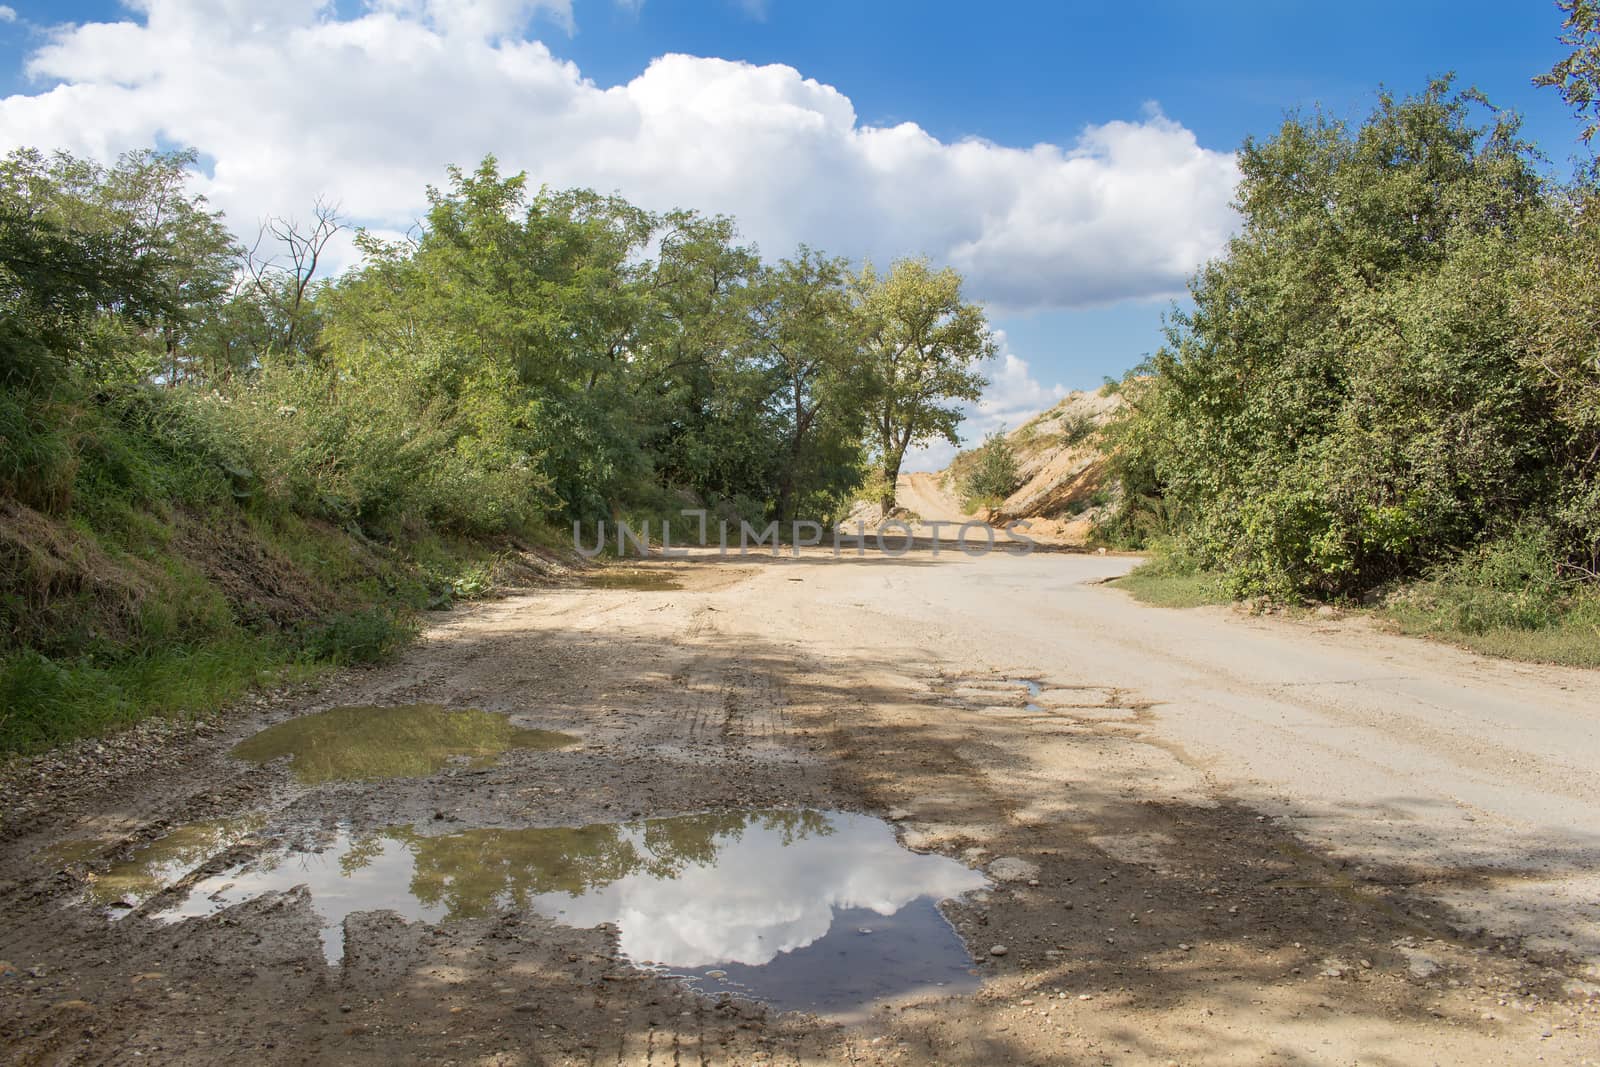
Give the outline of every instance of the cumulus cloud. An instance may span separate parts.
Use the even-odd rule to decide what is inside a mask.
[[[14,23],[17,19],[17,14],[14,9],[6,5],[0,5],[0,23]]]
[[[689,865],[669,878],[638,872],[577,897],[556,893],[535,897],[534,908],[574,926],[589,927],[611,922],[618,928],[619,949],[629,958],[688,969],[732,962],[758,967],[785,953],[809,946],[827,934],[838,910],[869,909],[887,917],[918,898],[948,899],[985,886],[985,876],[945,857],[917,854],[902,848],[886,826],[862,815],[834,814],[826,835],[801,836],[787,843],[773,835],[754,832],[720,837],[714,861]],[[636,831],[630,837],[643,853],[651,850]]]
[[[262,214],[303,211],[318,194],[342,203],[365,223],[404,231],[422,209],[424,184],[440,180],[444,163],[472,165],[488,151],[540,182],[615,190],[650,208],[685,206],[732,214],[768,255],[785,254],[801,241],[854,258],[923,254],[964,271],[972,295],[1004,310],[1081,306],[1178,292],[1187,273],[1222,244],[1233,223],[1234,158],[1199,145],[1191,132],[1158,111],[1086,128],[1073,143],[1008,147],[977,140],[942,142],[915,124],[862,125],[848,96],[789,67],[665,54],[627,84],[602,89],[526,34],[530,24],[572,27],[570,0],[370,0],[359,14],[342,18],[327,0],[140,0],[123,22],[64,25],[27,62],[39,91],[0,99],[0,149],[27,143],[102,157],[153,143],[193,145],[214,165],[200,185],[245,233]]]

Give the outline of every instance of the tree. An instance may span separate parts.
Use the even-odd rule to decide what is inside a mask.
[[[1587,123],[1579,136],[1588,144],[1600,131],[1600,0],[1557,0],[1557,6],[1566,16],[1563,25],[1564,32],[1558,39],[1573,50],[1569,55],[1554,65],[1551,70],[1532,79],[1535,86],[1555,87],[1579,119]]]
[[[1472,121],[1483,100],[1438,81],[1408,100],[1381,93],[1375,113],[1357,129],[1319,117],[1289,119],[1274,138],[1246,143],[1240,154],[1241,232],[1191,283],[1193,311],[1174,316],[1166,344],[1127,386],[1129,405],[1116,439],[1125,481],[1123,527],[1139,526],[1135,507],[1174,522],[1181,549],[1207,567],[1226,571],[1236,594],[1346,596],[1420,572],[1544,503],[1556,445],[1550,393],[1524,373],[1512,267],[1552,229],[1529,147],[1519,139],[1516,118],[1497,112],[1484,127]]]
[[[934,272],[925,260],[896,261],[888,277],[879,277],[869,263],[854,280],[855,301],[861,329],[867,411],[882,485],[879,497],[885,516],[895,507],[895,485],[907,448],[940,439],[959,444],[957,429],[963,416],[959,401],[977,401],[988,381],[974,368],[997,351],[981,308],[961,300],[961,277],[950,267]]]
[[[93,364],[92,374],[137,380],[161,372],[170,386],[189,373],[182,361],[190,335],[226,295],[237,258],[237,249],[219,214],[185,189],[194,152],[162,153],[149,150],[124,154],[112,169],[60,153],[47,158],[35,150],[19,150],[0,165],[0,214],[10,262],[3,272],[16,282],[7,301],[16,300],[20,317],[14,324],[49,329],[49,336],[30,358],[34,362]]]
[[[314,204],[311,222],[304,224],[292,217],[273,217],[262,223],[255,243],[244,259],[253,299],[266,326],[267,348],[283,356],[314,358],[314,329],[309,298],[329,244],[345,225],[338,208],[319,198]]]
[[[843,259],[830,259],[802,245],[794,257],[762,271],[756,289],[753,312],[758,356],[771,367],[776,383],[776,403],[787,438],[778,477],[777,518],[786,523],[794,518],[799,497],[836,479],[842,458],[847,466],[859,437],[858,352]]]
[[[650,428],[644,444],[658,477],[667,485],[711,503],[726,501],[742,513],[763,509],[777,460],[778,435],[769,402],[774,386],[770,375],[752,356],[751,287],[761,268],[756,251],[740,243],[733,219],[679,210],[663,217],[658,258],[643,283],[651,301],[640,318],[632,408],[650,412]]]

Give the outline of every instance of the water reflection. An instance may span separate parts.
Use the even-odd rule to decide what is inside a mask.
[[[300,781],[313,784],[334,780],[359,780],[426,776],[458,757],[482,766],[509,749],[551,749],[576,744],[578,737],[553,731],[516,728],[506,716],[476,709],[452,710],[431,703],[396,707],[342,707],[277,723],[235,746],[233,756],[261,764],[286,755],[292,756],[291,768]]]
[[[262,894],[305,885],[322,920],[328,959],[341,959],[344,917],[360,910],[391,909],[408,918],[435,922],[483,916],[507,909],[531,910],[576,927],[615,924],[622,952],[631,960],[695,979],[703,988],[727,988],[770,1001],[780,1008],[835,1010],[928,985],[971,985],[970,958],[934,904],[985,885],[984,876],[944,857],[915,854],[900,846],[887,823],[851,813],[767,810],[554,829],[481,829],[430,837],[405,827],[359,836],[340,829],[321,853],[277,853],[200,883],[165,916],[174,919],[210,913]]]
[[[237,819],[200,822],[181,826],[164,836],[135,850],[128,859],[114,864],[104,873],[91,876],[86,890],[90,899],[107,907],[132,908],[183,877],[207,859],[231,846],[259,828],[263,820],[254,815]]]

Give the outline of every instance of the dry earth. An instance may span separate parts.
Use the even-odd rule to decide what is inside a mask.
[[[207,726],[142,730],[9,768],[0,800],[0,1056],[11,1063],[912,1064],[1447,1064],[1600,1062],[1600,831],[1600,703],[1593,673],[1515,666],[1373,632],[1358,621],[1251,619],[1218,609],[1175,612],[1144,608],[1102,581],[1127,569],[1129,559],[1059,553],[971,558],[933,553],[651,563],[680,573],[682,589],[545,588],[453,611],[400,664],[252,703]],[[155,921],[147,904],[115,923],[81,902],[85,881],[180,823],[258,812],[260,827],[190,875],[189,881],[277,845],[409,822],[425,835],[471,826],[528,827],[766,806],[859,810],[894,819],[905,844],[1016,876],[945,910],[980,958],[982,991],[965,998],[910,997],[849,1020],[769,1012],[756,1003],[708,999],[627,965],[609,929],[573,930],[518,912],[429,925],[378,911],[350,917],[340,965],[325,963],[310,899],[290,891],[177,925]],[[496,764],[379,783],[299,784],[282,762],[258,767],[229,758],[228,748],[267,725],[333,705],[421,702],[508,712],[518,724],[579,734],[579,748],[511,752]]]

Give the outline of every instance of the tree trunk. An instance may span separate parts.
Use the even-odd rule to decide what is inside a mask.
[[[884,488],[880,497],[880,502],[883,516],[886,520],[896,508],[896,486],[900,464],[899,458],[892,460],[885,459],[883,474],[885,481]]]
[[[794,487],[795,481],[791,472],[785,472],[781,477],[780,481],[778,503],[778,517],[780,524],[780,529],[787,527],[793,517],[791,510],[793,505]]]

